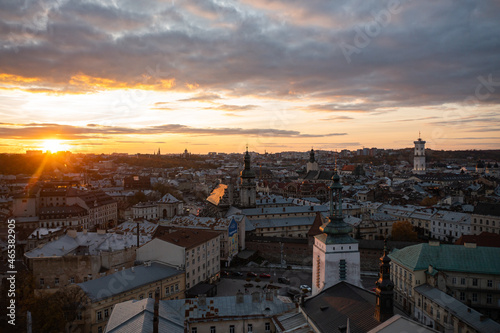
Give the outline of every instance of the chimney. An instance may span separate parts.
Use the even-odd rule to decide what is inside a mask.
[[[242,292],[238,291],[236,295],[236,302],[237,304],[241,304],[244,303],[244,294]]]
[[[159,291],[157,290],[156,289],[155,294],[154,309],[153,328],[153,333],[159,333]]]

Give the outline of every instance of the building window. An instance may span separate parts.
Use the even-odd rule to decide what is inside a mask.
[[[461,301],[465,301],[465,292],[460,292],[459,299]]]
[[[101,321],[102,319],[102,311],[98,311],[97,314],[97,321]]]
[[[235,333],[235,326],[234,325],[230,325],[229,332],[230,333]]]
[[[173,284],[170,288],[170,293],[172,293],[173,295],[174,291],[174,286]]]
[[[252,324],[248,324],[247,327],[247,333],[252,333],[253,331],[253,326]]]
[[[461,285],[465,285],[465,278],[461,278]]]
[[[346,278],[346,261],[343,259],[341,259],[339,265],[339,276],[340,280],[345,280]]]
[[[211,326],[210,329],[210,333],[216,333],[216,327],[215,326]]]
[[[492,304],[492,294],[487,294],[486,299],[486,303],[488,304]]]
[[[44,286],[44,278],[40,278],[39,282],[40,284],[40,286]]]
[[[55,278],[54,283],[56,287],[59,286],[59,278]]]
[[[191,332],[192,333],[197,333],[197,327],[192,327]]]
[[[177,283],[175,286],[175,291],[178,292],[179,290],[179,286]]]
[[[99,326],[98,329],[98,333],[103,333],[103,329],[102,326]]]
[[[148,296],[149,298],[153,298],[153,293],[151,292],[149,292]]]
[[[139,300],[141,300],[145,297],[144,296],[142,293],[139,297]]]
[[[104,312],[104,318],[108,318],[109,317],[109,313],[108,309],[105,309]]]
[[[454,277],[452,279],[452,284],[456,284],[457,283],[457,279],[458,278]]]
[[[440,320],[440,312],[438,309],[437,312],[436,316],[437,320]]]
[[[267,322],[265,324],[265,332],[270,332],[270,324],[271,323]]]
[[[487,280],[487,287],[492,287],[492,282],[494,281],[490,280]]]
[[[473,293],[472,296],[472,300],[473,302],[477,302],[477,293]]]
[[[165,294],[168,295],[169,295],[169,289],[168,285],[165,289]]]
[[[478,279],[477,278],[473,278],[472,281],[472,285],[474,286],[478,286]]]

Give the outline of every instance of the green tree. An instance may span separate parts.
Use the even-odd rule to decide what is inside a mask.
[[[413,227],[410,222],[406,221],[398,221],[393,224],[392,229],[392,239],[396,241],[417,241],[418,239],[418,234],[413,229]]]

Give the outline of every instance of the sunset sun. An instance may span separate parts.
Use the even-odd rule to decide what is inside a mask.
[[[67,150],[67,145],[65,145],[63,141],[51,139],[52,140],[47,140],[43,141],[43,148],[45,151],[49,151],[53,153],[55,152]]]

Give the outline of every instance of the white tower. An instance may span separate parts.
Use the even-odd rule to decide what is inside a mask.
[[[351,226],[343,221],[342,208],[342,187],[339,176],[335,170],[332,183],[330,186],[330,210],[329,223],[319,229],[324,233],[316,236],[315,237],[313,251],[313,260],[312,295],[316,295],[323,290],[332,286],[341,281],[345,281],[357,286],[362,287],[360,275],[360,256],[358,242],[348,235],[352,230]]]
[[[425,143],[427,143],[420,138],[420,134],[419,132],[419,137],[417,141],[414,141],[415,146],[414,155],[414,164],[413,173],[420,174],[426,173],[425,172],[426,168],[425,161]]]
[[[316,171],[319,170],[318,164],[315,160],[315,156],[313,148],[312,150],[311,148],[309,162],[307,163],[306,168],[306,172],[312,171]]]

